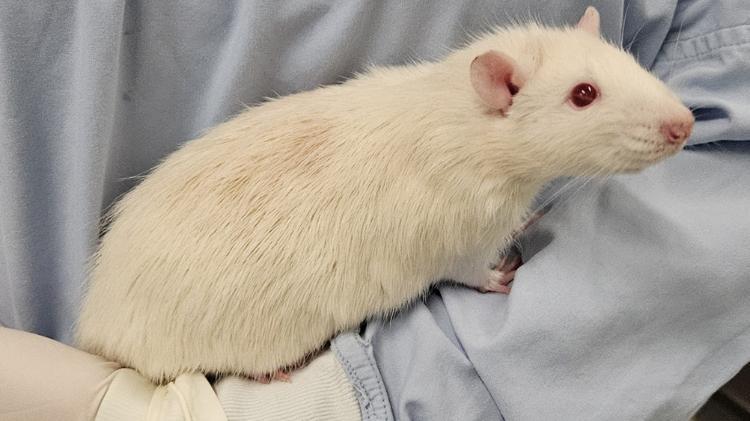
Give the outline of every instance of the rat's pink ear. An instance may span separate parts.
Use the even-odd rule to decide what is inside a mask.
[[[503,114],[508,111],[512,102],[512,98],[522,86],[524,81],[519,73],[518,66],[512,58],[500,52],[491,50],[473,59],[470,68],[471,82],[474,89],[484,104],[493,109],[501,111]]]
[[[595,7],[589,5],[577,24],[576,27],[590,33],[591,34],[598,37],[600,36],[600,17],[599,13]]]

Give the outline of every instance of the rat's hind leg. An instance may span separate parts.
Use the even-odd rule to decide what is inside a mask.
[[[281,369],[271,374],[251,377],[251,379],[263,384],[268,384],[272,381],[282,381],[287,383],[291,382],[291,376],[290,371]]]
[[[292,383],[292,373],[303,368],[307,367],[310,363],[312,361],[328,349],[328,342],[325,346],[309,354],[295,364],[277,369],[275,372],[262,375],[253,375],[246,377],[252,380],[264,384],[268,384],[274,381],[280,381],[288,383]]]

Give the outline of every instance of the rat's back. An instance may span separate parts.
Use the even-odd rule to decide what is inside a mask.
[[[404,283],[409,291],[389,292],[387,286],[355,287],[350,283],[373,277],[368,262],[393,251],[372,236],[389,237],[385,224],[374,230],[364,229],[383,213],[379,208],[392,187],[386,174],[402,171],[393,167],[397,159],[372,159],[372,150],[389,153],[379,139],[372,140],[367,127],[352,127],[352,123],[378,122],[379,118],[364,119],[340,108],[361,109],[372,83],[357,80],[358,88],[335,86],[284,98],[250,109],[173,153],[112,209],[109,226],[92,261],[90,281],[78,328],[78,344],[84,349],[135,368],[155,382],[169,380],[184,372],[197,371],[261,376],[295,364],[341,330],[356,325],[369,316],[400,305],[406,296],[416,295],[423,286]],[[402,277],[381,269],[382,278],[392,282]]]

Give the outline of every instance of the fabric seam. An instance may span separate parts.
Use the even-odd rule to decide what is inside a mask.
[[[665,63],[670,63],[699,58],[715,54],[728,48],[741,47],[750,44],[750,24],[741,24],[739,25],[718,29],[710,32],[683,39],[677,39],[664,42],[661,55],[666,56],[658,61]],[[715,41],[718,45],[714,48],[707,49],[703,46],[698,47],[696,44],[703,40],[708,41]],[[741,32],[743,36],[739,40],[727,43],[722,41],[727,41],[726,37],[734,36],[736,32]],[[676,54],[680,47],[691,50],[689,54]],[[670,52],[675,55],[669,58]]]
[[[357,393],[363,421],[375,421],[380,420],[379,415],[383,411],[383,420],[392,420],[391,412],[392,410],[385,396],[385,387],[379,375],[379,371],[375,365],[372,357],[367,351],[370,344],[354,332],[342,333],[331,342],[331,347]],[[370,377],[374,385],[368,385],[341,348],[339,342],[353,349],[348,351],[354,353],[355,360],[362,360],[365,377]]]
[[[332,347],[338,358],[342,362],[349,377],[351,379],[356,383],[358,394],[368,401],[366,402],[371,404],[372,399],[362,380],[353,368],[350,362],[338,349],[337,347]],[[369,408],[360,404],[360,408],[364,409],[366,413],[363,413],[363,420],[367,420],[372,419],[374,407],[370,406]]]
[[[729,31],[735,29],[746,27],[750,27],[750,24],[744,23],[720,28],[711,31],[711,32],[695,35],[689,37],[677,39],[671,40],[673,39],[666,40],[663,45],[672,44],[678,44],[689,41],[699,38],[712,35],[713,34],[725,31]]]
[[[667,59],[662,60],[665,63],[670,63],[677,62],[709,56],[728,48],[745,46],[746,45],[750,45],[750,40],[747,40],[739,42],[730,44],[726,44],[716,48],[709,51],[699,53],[690,55],[683,55],[679,57]]]

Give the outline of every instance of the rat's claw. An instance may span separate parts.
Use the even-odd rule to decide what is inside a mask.
[[[273,375],[273,380],[276,380],[285,382],[289,383],[291,382],[291,378],[290,373],[287,372],[283,370],[277,370]]]
[[[272,380],[287,382],[287,383],[291,382],[290,375],[289,373],[283,370],[277,370],[275,373],[258,376],[253,376],[252,379],[260,383],[265,384],[269,384]]]
[[[493,269],[484,285],[478,288],[479,291],[484,293],[489,292],[496,292],[505,294],[509,293],[511,288],[508,284],[513,281],[516,271],[523,263],[522,257],[518,247],[514,245],[508,249],[499,262]],[[520,234],[530,226],[537,222],[552,207],[548,205],[541,210],[533,213],[523,225],[513,233],[513,238],[517,238]]]
[[[485,284],[477,289],[482,293],[495,292],[505,294],[510,293],[511,287],[507,285],[513,280],[515,274],[515,270],[504,272],[496,270],[492,270],[489,278]]]

